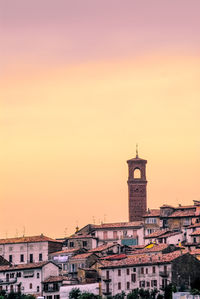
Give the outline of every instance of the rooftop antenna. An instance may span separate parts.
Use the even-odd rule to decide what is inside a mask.
[[[136,158],[140,157],[138,155],[138,144],[136,144]]]
[[[95,224],[95,217],[93,215],[92,220],[93,218],[93,224]]]
[[[65,227],[64,232],[64,236],[66,239],[67,235],[67,227]]]
[[[23,231],[22,229],[23,238],[25,235],[25,226],[23,226]]]

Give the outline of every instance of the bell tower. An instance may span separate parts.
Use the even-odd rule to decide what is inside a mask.
[[[147,160],[146,160],[139,158],[138,153],[138,148],[136,145],[136,157],[127,161],[128,165],[128,193],[129,215],[129,220],[130,222],[135,221],[142,220],[143,215],[146,213],[147,207],[147,195],[146,188],[147,184],[146,175],[146,166]]]

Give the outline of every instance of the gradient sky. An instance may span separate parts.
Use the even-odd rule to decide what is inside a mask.
[[[0,129],[1,146],[0,157],[0,199],[1,203],[0,238],[43,233],[53,237],[61,237],[73,233],[76,227],[95,222],[128,221],[127,168],[126,160],[135,156],[135,144],[139,143],[139,156],[148,160],[147,168],[148,190],[148,207],[156,208],[165,203],[173,205],[184,204],[192,204],[193,199],[200,200],[199,182],[200,172],[200,33],[200,0],[147,0],[129,0],[125,1],[111,0],[28,0],[0,0]]]

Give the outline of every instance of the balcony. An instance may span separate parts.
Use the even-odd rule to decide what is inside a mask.
[[[159,275],[162,277],[169,277],[169,271],[159,271]]]
[[[47,287],[49,288],[42,290],[46,293],[53,292],[58,292],[59,290],[59,288],[57,287]]]
[[[13,284],[17,282],[17,278],[11,278],[13,279],[8,278],[10,279],[0,279],[0,285],[9,284]]]
[[[111,278],[104,276],[102,277],[102,281],[107,282],[107,283],[111,282]]]

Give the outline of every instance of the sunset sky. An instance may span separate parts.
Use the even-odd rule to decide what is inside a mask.
[[[136,143],[139,143],[139,156],[147,160],[148,200],[148,208],[157,208],[166,203],[171,205],[192,204],[194,200],[200,200],[200,16],[200,0],[124,0],[0,0],[0,137],[1,141],[0,162],[0,238],[43,233],[52,237],[63,237],[74,232],[76,226],[81,226],[91,223],[128,221],[127,160],[135,156]]]

